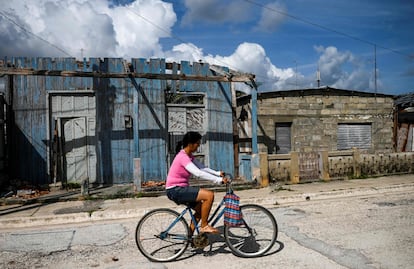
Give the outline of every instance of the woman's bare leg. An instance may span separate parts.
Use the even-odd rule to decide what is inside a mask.
[[[213,192],[209,190],[200,188],[197,198],[196,202],[202,202],[201,207],[201,227],[205,227],[208,223],[208,219],[210,212],[214,199],[214,192]]]
[[[195,229],[195,225],[199,222],[201,217],[201,208],[202,202],[198,202],[196,206],[194,208],[195,212],[194,216],[196,221],[196,224],[194,224],[193,220],[191,220],[190,228],[191,234],[192,236],[193,234]]]

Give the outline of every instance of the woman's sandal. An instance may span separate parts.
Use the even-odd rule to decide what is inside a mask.
[[[219,230],[209,225],[207,225],[205,226],[200,228],[200,233],[209,233],[218,234],[219,232]]]

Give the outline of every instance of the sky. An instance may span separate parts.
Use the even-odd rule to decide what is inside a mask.
[[[121,57],[128,60],[132,58],[163,58],[169,61],[200,61],[228,67],[233,70],[255,74],[261,92],[322,87],[327,86],[342,89],[397,95],[414,92],[414,0],[349,0],[345,1],[313,0],[93,0],[0,0],[0,57],[26,56],[31,57],[74,57],[78,59],[93,57]],[[321,75],[317,83],[317,73]]]

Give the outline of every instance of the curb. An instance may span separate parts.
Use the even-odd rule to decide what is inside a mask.
[[[331,191],[322,191],[317,193],[313,192],[291,195],[283,196],[278,198],[262,199],[254,199],[253,202],[256,203],[260,203],[263,205],[272,206],[276,206],[290,203],[301,202],[306,202],[310,200],[324,200],[337,198],[341,197],[345,198],[361,196],[373,195],[377,194],[390,192],[405,191],[410,190],[414,191],[414,183],[404,184],[406,183],[389,186],[379,187],[368,187],[357,189],[351,189]]]
[[[134,208],[128,209],[100,211],[63,214],[54,214],[38,216],[18,217],[14,217],[6,219],[0,219],[0,229],[24,228],[38,226],[53,225],[70,224],[110,220],[130,219],[137,218],[137,222],[145,213],[153,209],[163,207],[161,206],[151,206],[146,208]],[[375,188],[373,187],[332,191],[323,191],[316,193],[311,192],[307,193],[283,195],[277,197],[251,198],[245,198],[241,197],[241,204],[259,204],[268,207],[274,207],[285,206],[294,203],[306,202],[310,200],[314,201],[332,199],[341,197],[346,198],[379,194],[383,193],[392,192],[414,191],[414,182],[407,184],[400,184]],[[184,207],[181,206],[169,206],[169,208],[179,211]]]

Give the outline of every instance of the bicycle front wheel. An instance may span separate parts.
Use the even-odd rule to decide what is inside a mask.
[[[179,218],[179,214],[175,211],[166,208],[164,209],[156,209],[151,211],[144,215],[137,225],[135,235],[136,244],[141,253],[151,261],[160,262],[166,262],[174,260],[184,253],[188,246],[189,242],[188,238],[189,230],[189,226],[184,218]]]
[[[263,255],[272,248],[276,241],[278,232],[277,222],[271,212],[265,208],[261,206],[253,204],[249,204],[240,206],[243,217],[243,225],[234,227],[229,226],[225,226],[224,233],[225,240],[234,255],[246,258],[258,257]]]

